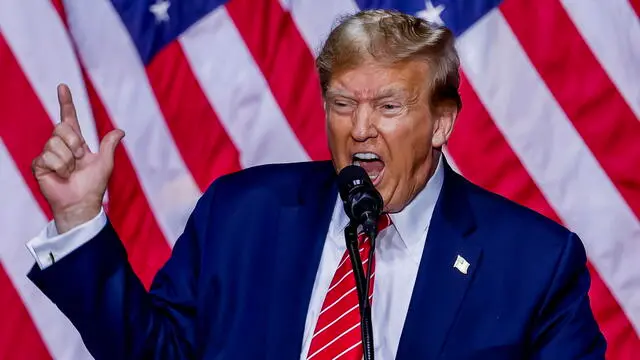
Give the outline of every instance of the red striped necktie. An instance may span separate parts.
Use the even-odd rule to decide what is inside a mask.
[[[360,316],[355,278],[350,259],[346,250],[337,268],[326,295],[321,309],[307,356],[307,360],[324,360],[331,359],[350,360],[361,359],[363,355],[360,322]],[[358,235],[359,245],[359,250],[364,270],[366,272],[371,241],[365,234],[361,233]],[[390,225],[391,221],[388,215],[384,213],[378,224],[378,231],[381,231]],[[372,299],[375,270],[375,255],[371,264],[371,272],[369,298]]]

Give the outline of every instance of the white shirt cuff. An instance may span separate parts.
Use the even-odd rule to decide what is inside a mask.
[[[107,222],[107,218],[102,207],[99,214],[89,221],[77,226],[62,235],[58,234],[54,221],[50,221],[47,225],[38,235],[27,242],[26,246],[35,259],[39,267],[43,270],[81,246],[93,238],[103,229]]]

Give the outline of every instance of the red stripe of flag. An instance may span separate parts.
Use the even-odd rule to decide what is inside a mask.
[[[173,138],[188,168],[201,190],[205,190],[211,182],[220,176],[241,169],[238,152],[219,120],[217,115],[205,96],[191,68],[179,43],[175,40],[159,52],[147,67],[147,75]]]
[[[635,12],[638,17],[640,17],[640,0],[629,0],[631,5],[631,6]]]
[[[134,270],[148,289],[157,271],[166,261],[170,255],[170,248],[151,210],[136,173],[125,148],[121,144],[116,148],[114,169],[108,185],[109,197],[107,212],[111,222],[126,248],[130,262]],[[98,137],[101,139],[114,128],[102,102],[87,75],[83,71],[83,75],[94,116]]]
[[[0,69],[2,69],[3,79],[0,83],[0,107],[2,114],[0,121],[0,137],[7,148],[24,180],[47,218],[51,218],[51,212],[31,172],[31,162],[42,150],[43,146],[53,130],[53,125],[8,45],[1,33],[0,35]],[[51,358],[25,306],[4,269],[0,265],[0,298],[3,302],[0,311],[0,359],[42,359]],[[19,239],[2,239],[1,241],[15,241]]]
[[[64,8],[63,0],[50,0],[51,3],[54,8],[58,14],[58,15],[65,26],[66,27],[67,27],[67,23],[66,16]]]
[[[607,341],[607,351],[606,355],[608,360],[620,360],[635,359],[640,351],[640,339],[632,325],[607,286],[593,267],[591,263],[588,264],[592,280],[589,294],[591,307],[597,322]]]
[[[324,115],[318,77],[311,54],[289,13],[283,10],[278,0],[230,0],[226,6],[229,14],[268,83],[273,94],[294,132],[311,159],[320,160],[330,158],[327,146]]]
[[[2,69],[3,79],[0,83],[0,93],[2,116],[0,123],[0,135],[27,185],[47,218],[52,218],[51,211],[46,201],[40,192],[39,187],[31,171],[31,163],[42,151],[44,146],[54,129],[53,124],[27,79],[5,40],[0,33],[0,69]],[[51,89],[53,93],[57,89]]]
[[[535,67],[572,123],[591,151],[636,215],[640,218],[640,185],[637,177],[640,158],[640,123],[611,80],[596,59],[566,12],[559,0],[542,0],[534,2],[521,0],[508,0],[501,4],[500,9]]]
[[[106,210],[110,221],[117,232],[127,251],[132,268],[140,278],[143,284],[148,288],[157,271],[166,261],[170,255],[170,248],[150,208],[134,169],[122,144],[116,148],[114,169],[108,185],[109,199]],[[97,134],[100,139],[114,128],[102,102],[83,68],[83,76],[96,125]],[[66,18],[62,0],[51,0],[53,5],[66,27]],[[52,129],[45,131],[48,137]],[[37,129],[43,129],[43,126],[36,126]],[[40,194],[32,189],[35,195]],[[45,139],[38,144],[44,144]]]
[[[0,308],[2,308],[0,326],[0,359],[31,360],[43,360],[52,358],[40,336],[21,298],[16,291],[11,281],[7,275],[1,263],[0,264]]]
[[[463,174],[471,181],[489,190],[502,195],[520,204],[528,207],[560,223],[561,221],[542,194],[487,112],[463,74],[460,90],[464,107],[458,119],[448,147],[449,151]],[[597,272],[588,264],[592,279],[590,294],[592,309],[609,345],[607,353],[609,359],[632,359],[630,355],[640,353],[640,341],[628,319]],[[476,155],[481,153],[481,159]]]
[[[64,5],[62,1],[63,0],[50,0],[51,3],[54,8],[63,22],[66,24],[66,18],[64,9]]]
[[[460,170],[467,179],[493,192],[497,193],[532,209],[560,223],[560,219],[544,197],[521,162],[491,118],[464,74],[462,73],[460,91],[463,104],[463,109],[457,119],[448,148]]]

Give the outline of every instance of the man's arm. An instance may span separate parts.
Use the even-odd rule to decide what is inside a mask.
[[[188,359],[194,357],[194,321],[196,314],[197,285],[200,262],[201,242],[207,231],[212,188],[208,190],[197,204],[173,250],[172,256],[156,276],[149,292],[145,288],[133,271],[127,259],[126,251],[109,221],[96,236],[43,270],[35,265],[28,276],[60,309],[71,321],[78,330],[91,354],[97,359]]]
[[[590,305],[588,294],[590,283],[590,277],[586,264],[586,253],[581,241],[576,235],[571,233],[556,266],[556,270],[534,328],[532,350],[532,359],[544,360],[559,359],[605,359],[606,342],[594,318]]]
[[[54,220],[50,221],[40,234],[28,242],[26,246],[36,261],[39,268],[43,270],[72,252],[96,236],[105,226],[107,222],[107,216],[101,207],[99,214],[89,221],[77,226],[63,234],[58,234]]]

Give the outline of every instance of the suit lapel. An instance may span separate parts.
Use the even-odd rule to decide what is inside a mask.
[[[476,225],[466,195],[466,188],[462,185],[463,180],[445,164],[445,181],[434,212],[426,242],[397,354],[397,359],[412,359],[416,358],[435,359],[440,353],[469,285],[472,281],[480,262],[481,248],[472,241],[471,236]],[[457,268],[453,266],[458,258],[460,263]],[[467,270],[465,263],[469,264]]]
[[[274,273],[273,287],[268,316],[267,347],[265,354],[269,354],[273,359],[296,358],[300,356],[306,318],[311,295],[337,194],[334,169],[330,164],[319,173],[305,174],[300,181],[297,197],[284,200],[279,212],[278,231],[276,238],[274,268],[264,270]]]

